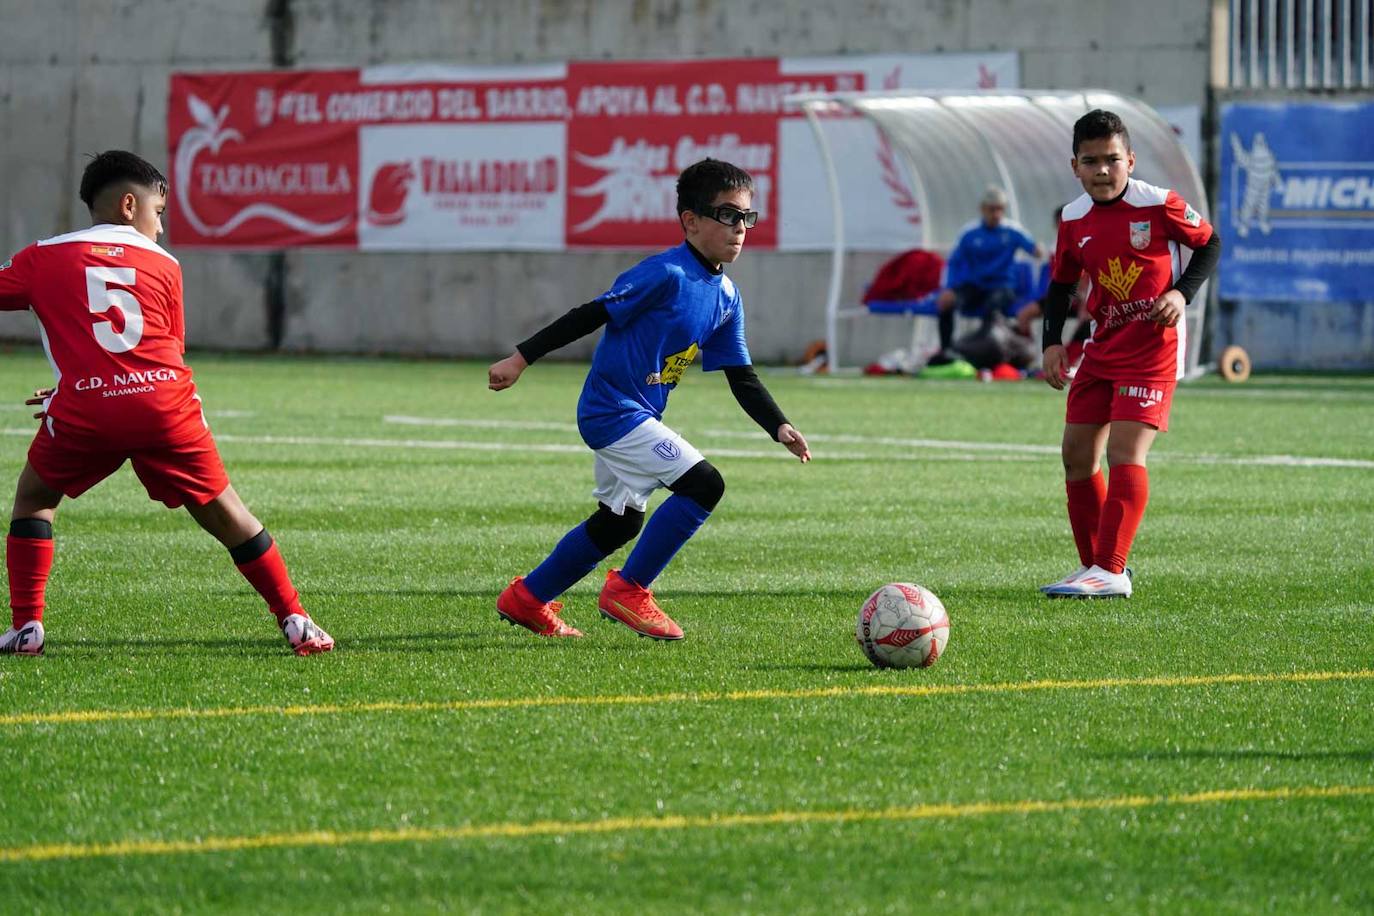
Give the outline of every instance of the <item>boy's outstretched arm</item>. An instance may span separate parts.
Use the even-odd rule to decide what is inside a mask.
[[[776,441],[783,445],[804,463],[809,461],[811,457],[807,443],[803,435],[790,424],[764,386],[752,365],[723,367],[723,371],[728,381],[733,395],[747,414]]]
[[[489,389],[497,391],[512,387],[527,367],[548,353],[595,331],[609,322],[610,317],[605,305],[598,301],[593,301],[572,309],[518,345],[515,353],[489,366]]]
[[[524,370],[528,367],[528,363],[517,349],[513,354],[489,366],[489,389],[495,391],[503,390],[514,385]]]

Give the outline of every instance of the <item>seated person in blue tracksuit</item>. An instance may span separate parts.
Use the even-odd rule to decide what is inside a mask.
[[[963,230],[947,262],[946,288],[938,296],[940,352],[930,363],[939,365],[954,358],[951,348],[956,313],[982,317],[989,322],[996,314],[1006,314],[1016,302],[1015,253],[1021,249],[1040,260],[1043,251],[1016,222],[1006,220],[1007,198],[1003,189],[989,185],[980,202],[981,219],[970,224]]]

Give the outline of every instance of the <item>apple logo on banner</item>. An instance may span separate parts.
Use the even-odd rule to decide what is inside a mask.
[[[179,206],[179,213],[200,235],[208,237],[225,237],[250,219],[259,218],[275,221],[306,235],[320,237],[336,234],[348,226],[353,217],[347,216],[328,222],[316,222],[282,207],[259,201],[243,206],[221,225],[209,225],[195,212],[189,195],[196,157],[204,151],[217,154],[226,142],[244,142],[243,136],[237,129],[222,126],[230,113],[229,105],[222,105],[217,112],[208,103],[189,93],[187,103],[195,125],[184,132],[178,142],[175,155],[177,181],[175,191]],[[310,191],[336,193],[351,183],[345,170],[332,175],[327,164],[305,163],[248,163],[229,167],[209,165],[212,183],[218,189],[231,189],[235,194],[252,198],[281,184]]]
[[[395,226],[405,219],[405,203],[412,183],[417,175],[410,161],[384,163],[379,166],[372,178],[366,218],[369,223],[376,226]]]

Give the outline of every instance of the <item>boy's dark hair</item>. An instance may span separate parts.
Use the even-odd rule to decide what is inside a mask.
[[[1112,112],[1096,108],[1076,120],[1073,131],[1073,152],[1076,157],[1082,143],[1088,140],[1107,139],[1114,135],[1120,134],[1127,151],[1131,151],[1131,143],[1129,133],[1124,123],[1119,116]]]
[[[700,213],[710,207],[718,194],[731,190],[754,190],[754,183],[751,175],[743,169],[724,161],[707,158],[686,168],[679,177],[677,183],[677,211],[679,215],[688,211]]]
[[[78,195],[88,208],[93,208],[95,200],[104,189],[114,184],[129,183],[155,190],[166,195],[168,183],[164,175],[148,162],[135,154],[121,150],[110,150],[96,155],[87,165],[83,173]]]

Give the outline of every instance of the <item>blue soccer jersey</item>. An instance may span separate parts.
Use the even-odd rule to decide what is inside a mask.
[[[1016,282],[1013,265],[1018,249],[1033,254],[1037,244],[1018,224],[1008,220],[991,229],[981,219],[965,225],[948,262],[946,285],[952,287],[970,284],[983,289],[1015,288]]]
[[[661,419],[670,393],[700,352],[705,371],[752,363],[745,339],[742,301],[735,285],[727,276],[710,272],[685,243],[645,259],[618,277],[612,288],[597,298],[611,316],[596,350],[579,400],[577,414],[579,429],[587,445],[594,449],[608,446],[648,419]]]

